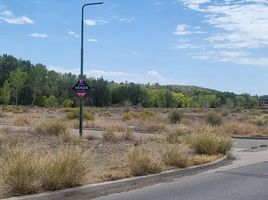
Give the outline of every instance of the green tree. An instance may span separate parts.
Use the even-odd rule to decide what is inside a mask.
[[[6,104],[4,105],[8,104],[10,99],[11,93],[9,82],[6,80],[3,85],[3,86],[0,90],[0,99],[1,103]]]
[[[15,94],[16,102],[16,106],[18,103],[18,95],[19,93],[22,89],[23,88],[28,77],[28,76],[27,72],[25,72],[20,68],[16,68],[15,70],[11,72],[9,76],[10,84]]]

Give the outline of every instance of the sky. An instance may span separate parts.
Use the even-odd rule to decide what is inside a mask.
[[[192,85],[238,93],[248,93],[254,95],[268,95],[268,0],[134,0],[104,0],[104,5],[90,6],[85,8],[84,33],[84,73],[89,77],[97,78],[102,76],[106,79],[121,82],[151,83],[187,85]],[[44,64],[51,70],[64,73],[69,72],[80,74],[80,46],[81,8],[83,4],[93,2],[81,0],[0,0],[0,54],[8,54],[30,61],[35,64],[40,63]]]

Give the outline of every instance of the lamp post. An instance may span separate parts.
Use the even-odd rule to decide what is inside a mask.
[[[95,3],[91,3],[85,4],[82,6],[82,10],[81,27],[81,66],[80,75],[80,79],[83,79],[83,70],[84,52],[84,34],[84,9],[86,6],[90,6],[103,4],[103,2],[99,2]],[[83,131],[83,98],[80,98],[80,112],[79,129],[79,134],[81,138]]]

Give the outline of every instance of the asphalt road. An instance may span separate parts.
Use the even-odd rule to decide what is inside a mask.
[[[268,148],[264,147],[268,142],[267,140],[234,140],[235,146],[234,154],[238,157],[231,165],[208,171],[197,175],[180,178],[167,183],[162,183],[147,187],[126,192],[118,193],[94,199],[97,200],[268,200]]]
[[[256,164],[248,166],[211,174],[199,175],[181,178],[169,183],[163,183],[148,187],[128,192],[110,195],[95,199],[98,200],[268,200],[268,162],[264,162],[262,163]]]

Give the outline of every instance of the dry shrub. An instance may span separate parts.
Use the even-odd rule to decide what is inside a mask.
[[[184,114],[180,111],[176,110],[173,110],[173,111],[169,113],[168,118],[171,123],[180,123],[183,118],[184,118]]]
[[[151,132],[152,133],[161,131],[165,131],[167,129],[165,124],[160,122],[153,121],[139,120],[135,120],[134,122],[133,120],[133,124],[135,128],[135,129],[145,131]]]
[[[13,195],[34,193],[47,190],[52,190],[76,186],[82,183],[88,172],[88,153],[77,147],[68,147],[62,148],[56,152],[49,151],[45,152],[33,148],[20,147],[16,147],[9,150],[2,156],[0,161],[1,165],[0,172],[2,184],[6,193]]]
[[[205,118],[206,123],[213,126],[218,126],[222,124],[223,122],[223,118],[221,114],[219,113],[218,113],[211,111],[212,112],[208,112]]]
[[[164,165],[179,167],[184,168],[190,165],[190,163],[187,155],[185,151],[183,151],[181,147],[178,145],[167,145],[162,149],[161,154],[162,161],[166,164]]]
[[[10,133],[8,134],[0,133],[0,156],[2,152],[2,151],[6,150],[12,147],[14,147],[18,144],[19,140],[19,138],[15,135]]]
[[[122,134],[120,138],[122,141],[134,141],[135,140],[134,135],[132,131],[128,130],[128,131]]]
[[[223,136],[219,136],[215,131],[215,129],[208,126],[204,126],[203,129],[199,129],[196,133],[189,136],[187,141],[190,146],[199,154],[206,154],[210,155],[221,154],[226,154],[232,147],[232,143],[231,139]]]
[[[123,113],[123,120],[126,121],[130,120],[134,118],[139,118],[139,113],[137,112],[130,111],[128,112]]]
[[[107,142],[110,142],[115,143],[119,141],[120,141],[120,137],[112,130],[107,130],[103,135],[103,140]]]
[[[166,133],[165,134],[165,141],[170,144],[180,143],[181,142],[179,138],[180,135],[181,137],[181,132],[177,131],[171,131]]]
[[[78,108],[74,109],[69,109],[67,113],[66,114],[66,118],[69,119],[79,119],[80,115],[80,109]],[[93,121],[95,116],[95,114],[96,113],[92,112],[87,111],[89,110],[83,109],[83,116],[85,120],[89,120]]]
[[[139,176],[148,174],[152,173],[156,173],[161,171],[161,167],[159,162],[157,162],[157,156],[151,152],[146,151],[144,148],[139,148],[137,147],[130,150],[129,149],[128,156],[130,171],[130,173],[135,176]]]
[[[79,147],[62,147],[58,152],[54,153],[50,153],[46,155],[45,162],[45,167],[43,172],[44,174],[41,179],[42,185],[43,190],[53,190],[77,186],[82,184],[87,175],[89,171],[89,163],[88,152],[83,150]]]
[[[64,142],[73,144],[77,145],[80,144],[81,140],[81,139],[78,135],[74,135],[69,132],[70,131],[66,131],[60,135],[60,139]]]
[[[200,165],[212,162],[218,159],[220,157],[216,155],[195,155],[191,160],[191,164],[194,165]]]
[[[253,135],[257,134],[257,127],[252,124],[240,122],[232,122],[224,124],[224,132],[228,134],[229,135]]]
[[[6,192],[13,195],[22,194],[26,194],[39,192],[41,189],[40,175],[42,174],[43,164],[40,159],[44,157],[34,151],[35,149],[27,148],[16,147],[9,150],[3,154],[0,161],[1,167],[0,169],[1,181],[5,191]]]
[[[17,116],[14,122],[14,125],[21,126],[25,126],[30,124],[30,120],[29,122],[28,118],[22,116],[18,116],[18,118]]]
[[[48,135],[53,135],[58,136],[66,133],[68,130],[67,124],[61,120],[57,120],[56,119],[52,120],[49,120],[42,122],[37,126],[36,131],[37,134]]]

